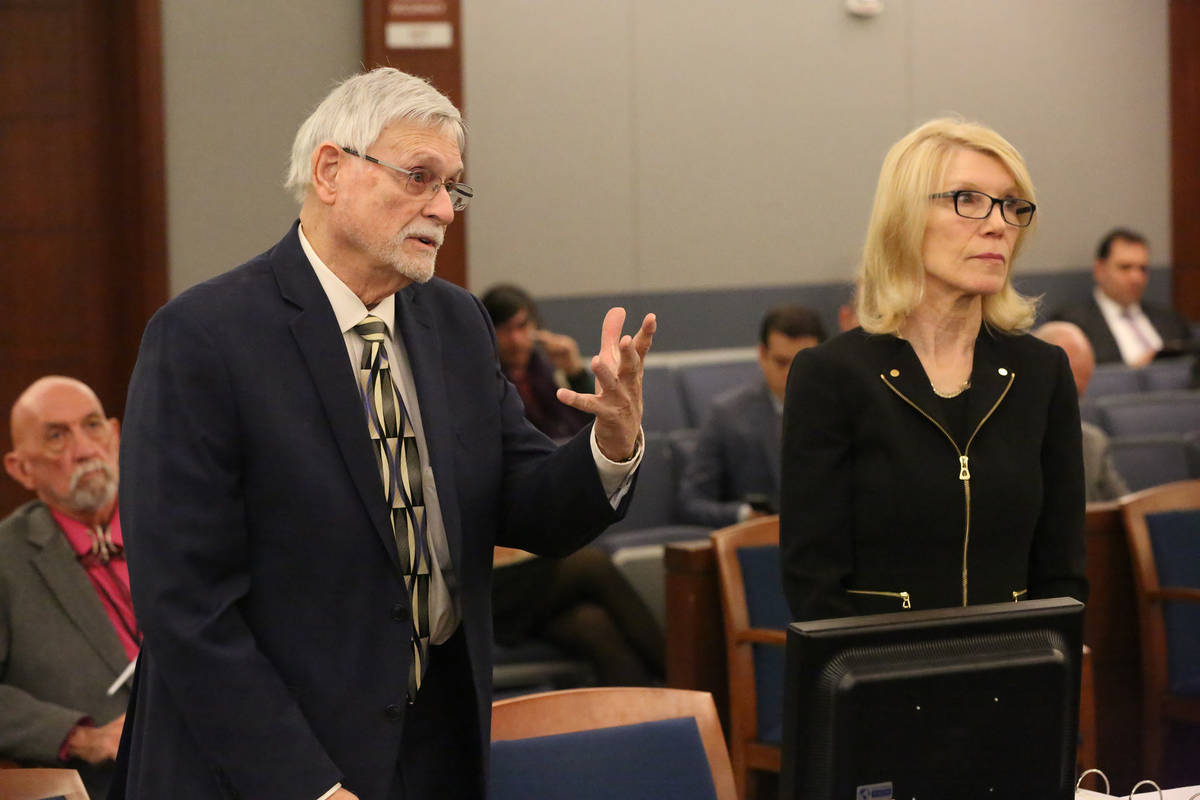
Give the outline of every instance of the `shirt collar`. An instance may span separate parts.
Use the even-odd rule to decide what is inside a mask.
[[[331,304],[341,331],[346,334],[368,314],[373,315],[383,321],[389,333],[394,331],[395,305],[395,298],[393,294],[386,295],[373,309],[368,309],[358,296],[324,264],[305,236],[302,225],[297,230],[302,248]]]
[[[72,548],[77,555],[82,555],[91,551],[92,541],[89,526],[68,516],[57,509],[50,508],[51,514],[60,528],[63,532]],[[114,506],[114,511],[108,523],[108,530],[113,542],[123,546],[123,539],[118,508]]]
[[[1140,304],[1136,303],[1127,306],[1123,306],[1110,297],[1097,285],[1094,289],[1094,296],[1097,303],[1101,310],[1107,314],[1121,316],[1125,314],[1127,310],[1136,314],[1140,309]]]

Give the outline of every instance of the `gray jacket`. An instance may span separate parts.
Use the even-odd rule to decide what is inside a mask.
[[[111,698],[104,693],[128,663],[126,653],[91,582],[45,504],[35,500],[20,507],[0,523],[0,757],[31,765],[62,766],[57,754],[70,729],[86,716],[100,726],[124,713],[130,695],[126,684]],[[94,767],[82,761],[68,765],[78,769],[93,799],[106,795],[111,766]]]

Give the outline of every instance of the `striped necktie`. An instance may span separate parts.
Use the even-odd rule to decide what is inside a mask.
[[[415,698],[427,667],[430,627],[429,607],[430,556],[426,533],[426,511],[423,495],[421,466],[416,437],[402,399],[392,379],[387,353],[384,344],[387,333],[385,322],[369,314],[353,329],[365,342],[359,369],[360,390],[389,510],[389,517],[410,602],[413,628],[413,663],[408,682],[408,694],[410,701]]]

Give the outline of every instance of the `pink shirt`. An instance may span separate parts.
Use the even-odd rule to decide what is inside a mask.
[[[137,656],[141,637],[136,624],[129,587],[128,567],[123,555],[112,558],[106,565],[98,559],[85,559],[80,562],[84,568],[130,660]],[[88,526],[51,508],[52,514],[77,556],[90,553],[92,539]],[[115,509],[109,524],[109,533],[113,542],[123,546],[119,510]]]

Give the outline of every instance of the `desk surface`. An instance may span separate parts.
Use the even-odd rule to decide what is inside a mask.
[[[1200,793],[1200,785],[1188,787],[1183,787],[1172,789],[1163,789],[1162,794],[1162,800],[1190,800],[1193,796]],[[1110,795],[1080,788],[1076,793],[1076,800],[1118,800],[1122,798],[1129,798],[1129,795]],[[1147,792],[1140,791],[1132,796],[1132,800],[1158,800],[1159,794],[1152,789]]]

